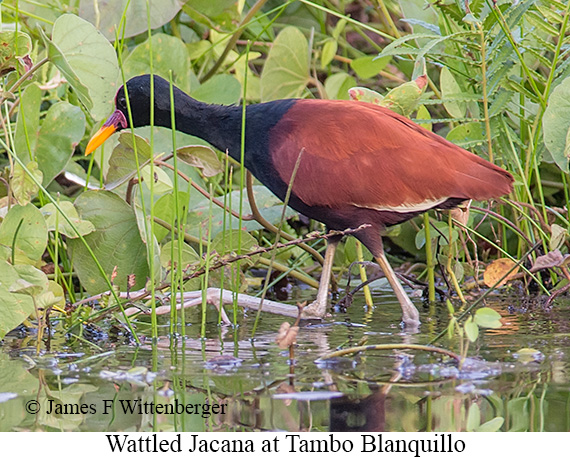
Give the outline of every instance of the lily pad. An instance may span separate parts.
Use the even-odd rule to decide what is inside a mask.
[[[109,166],[106,177],[107,189],[112,189],[124,183],[137,174],[137,157],[140,167],[147,163],[151,156],[150,146],[145,139],[137,135],[133,135],[130,131],[125,131],[120,134],[119,139],[119,144],[115,147],[109,160]]]
[[[45,217],[49,232],[57,230],[68,238],[78,238],[77,233],[61,214],[58,214],[59,210],[51,202],[41,208],[41,212]],[[94,231],[95,227],[91,222],[80,218],[76,209],[71,202],[65,201],[59,203],[60,210],[64,212],[71,221],[79,234],[84,236]]]
[[[224,74],[216,75],[194,90],[193,90],[191,95],[197,100],[207,103],[227,105],[235,104],[240,100],[242,91],[241,84],[237,79],[230,75]]]
[[[147,31],[148,24],[146,19],[150,15],[150,28],[155,29],[169,22],[178,12],[184,2],[180,0],[123,0],[103,1],[81,0],[79,6],[79,15],[96,26],[108,40],[114,41],[118,32],[119,36],[127,38]],[[119,25],[123,24],[122,19],[124,15],[124,29],[118,29]],[[151,8],[147,16],[147,4]]]
[[[19,253],[23,254],[28,260],[35,261],[39,261],[47,246],[47,240],[48,236],[47,227],[43,215],[32,203],[25,206],[13,206],[8,212],[0,227],[0,244],[10,248],[14,247],[16,250],[16,263],[30,263],[24,259],[19,259]]]
[[[151,176],[151,169],[150,164],[141,169],[141,177],[145,186],[150,190],[152,188],[153,192],[157,195],[161,195],[171,191],[173,189],[173,185],[172,181],[166,172],[160,167],[154,166],[152,170],[153,176]]]
[[[48,286],[48,278],[42,271],[30,265],[15,265],[14,268],[18,275],[17,280],[11,284],[9,288],[10,292],[32,296],[37,296],[47,290]]]
[[[52,40],[82,83],[87,87],[92,104],[90,111],[94,119],[101,119],[112,111],[114,95],[118,89],[117,82],[119,75],[118,63],[115,51],[107,39],[89,22],[73,14],[64,14],[57,19],[53,27]]]
[[[47,112],[39,132],[36,149],[34,155],[39,167],[43,174],[43,185],[46,186],[63,170],[71,157],[77,145],[82,138],[85,130],[85,116],[80,108],[67,102],[60,102],[51,106]]]
[[[37,134],[39,127],[40,108],[42,96],[42,91],[36,83],[31,84],[22,92],[16,124],[16,128],[14,146],[14,152],[25,164],[33,159],[33,151],[35,150],[37,142]]]
[[[115,194],[105,191],[86,191],[76,200],[75,205],[81,218],[90,221],[94,226],[96,231],[86,236],[85,238],[109,279],[115,268],[117,273],[114,283],[122,290],[127,290],[127,275],[135,275],[135,289],[143,287],[149,274],[146,247],[140,236],[135,215],[131,207]],[[108,290],[107,283],[100,273],[93,259],[82,241],[78,239],[69,239],[68,244],[71,250],[73,263],[75,269],[83,286],[89,294],[95,294]]]
[[[0,313],[3,317],[0,320],[0,339],[4,337],[6,333],[19,325],[34,312],[34,305],[31,297],[27,295],[11,293],[9,289],[19,278],[18,274],[12,265],[5,261],[0,261]]]
[[[190,165],[201,169],[205,177],[211,177],[223,172],[223,167],[214,151],[210,147],[197,145],[195,146],[187,146],[177,149],[178,159]]]
[[[261,77],[261,101],[269,101],[284,98],[296,98],[301,95],[309,80],[309,57],[308,43],[301,31],[294,27],[288,27],[283,29],[274,42],[267,59]]]
[[[125,77],[127,80],[135,76],[151,73],[150,56],[151,45],[152,47],[152,72],[168,80],[170,71],[172,71],[173,83],[181,89],[187,92],[190,92],[189,65],[188,51],[185,44],[179,38],[160,33],[151,36],[151,41],[147,40],[137,46],[128,56],[124,62]]]
[[[37,182],[41,183],[43,179],[43,174],[38,168],[37,162],[30,162],[25,165],[26,170],[18,163],[14,164],[11,190],[18,203],[23,206],[27,205],[37,195],[39,188],[32,178],[33,176]]]

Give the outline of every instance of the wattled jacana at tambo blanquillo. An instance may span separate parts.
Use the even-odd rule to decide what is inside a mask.
[[[388,279],[402,307],[404,324],[417,327],[420,315],[396,277],[384,254],[381,233],[383,227],[400,223],[430,209],[449,209],[466,200],[485,200],[507,194],[512,190],[513,178],[508,172],[436,135],[388,109],[364,102],[296,99],[288,99],[248,106],[246,112],[245,167],[283,201],[300,153],[304,149],[293,183],[288,205],[308,217],[324,223],[329,229],[343,230],[370,224],[355,235],[372,253]],[[201,138],[239,161],[241,152],[242,107],[210,105],[195,100],[174,87],[175,129]],[[151,76],[144,75],[130,79],[127,84],[134,128],[150,125]],[[128,127],[128,112],[124,86],[119,89],[115,99],[116,110],[87,145],[86,154],[90,154],[114,132]],[[305,310],[310,316],[321,317],[326,314],[329,282],[334,254],[339,239],[329,239],[317,300]],[[171,127],[170,88],[168,81],[154,76],[154,126]]]

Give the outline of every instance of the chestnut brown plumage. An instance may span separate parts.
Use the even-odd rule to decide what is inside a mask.
[[[507,194],[512,190],[513,178],[508,172],[451,143],[388,109],[363,102],[318,100],[279,100],[246,107],[245,166],[278,197],[283,200],[300,152],[304,151],[294,178],[289,205],[304,215],[322,222],[330,229],[342,230],[366,224],[370,226],[355,235],[374,255],[394,290],[402,307],[404,324],[412,326],[419,325],[419,314],[396,277],[384,254],[381,233],[383,227],[400,223],[432,208],[449,209],[466,200],[485,200]],[[199,137],[240,161],[241,150],[242,107],[210,105],[196,101],[174,87],[175,129]],[[127,82],[129,101],[132,108],[133,127],[150,125],[150,91],[154,90],[154,125],[171,128],[170,86],[168,82],[156,76],[142,75]],[[118,91],[115,101],[117,109],[87,146],[86,154],[90,153],[115,131],[127,127],[128,114],[124,86]],[[324,317],[334,252],[339,240],[329,240],[317,300],[304,310],[307,315]]]

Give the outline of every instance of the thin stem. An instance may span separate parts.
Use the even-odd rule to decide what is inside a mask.
[[[428,276],[428,298],[430,302],[435,302],[435,275],[434,273],[435,267],[430,230],[429,214],[427,211],[423,216],[424,221],[425,239],[425,246],[426,260]]]
[[[484,116],[488,150],[488,157],[490,162],[493,163],[494,161],[492,145],[491,128],[490,123],[488,103],[487,82],[486,50],[486,42],[484,30],[481,24],[478,22],[478,27],[480,35],[481,43],[480,56],[481,54],[481,66],[483,101]]]
[[[258,0],[248,12],[244,19],[240,23],[236,31],[232,36],[228,42],[224,50],[212,67],[201,79],[201,83],[206,81],[216,74],[217,71],[220,67],[224,61],[228,54],[233,48],[236,45],[237,41],[241,36],[244,27],[254,16],[263,6],[268,0]]]

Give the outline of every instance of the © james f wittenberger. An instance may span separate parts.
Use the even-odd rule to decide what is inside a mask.
[[[95,414],[99,413],[106,414],[121,412],[124,414],[165,414],[163,415],[184,414],[198,415],[204,418],[208,418],[213,415],[226,414],[227,404],[223,403],[218,404],[200,403],[184,403],[176,399],[169,403],[156,403],[153,401],[144,401],[140,399],[115,399],[103,400],[101,404],[68,404],[59,402],[52,399],[48,399],[47,408],[47,414],[55,414],[59,415],[72,414]],[[26,409],[32,413],[36,413],[40,410],[32,411],[31,407]]]

